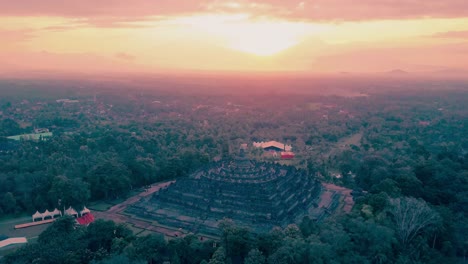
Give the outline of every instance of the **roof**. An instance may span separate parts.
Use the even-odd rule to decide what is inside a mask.
[[[94,222],[95,218],[94,217],[91,213],[88,213],[83,216],[76,219],[79,224],[82,225],[87,225],[93,222]]]
[[[82,211],[80,213],[81,215],[92,212],[87,208],[85,206]]]
[[[51,212],[51,214],[56,215],[60,214],[61,215],[62,214],[61,211],[60,211],[56,208],[55,207],[54,211]]]
[[[7,137],[8,139],[17,140],[15,141],[26,140],[38,140],[53,136],[53,133],[51,132],[46,132],[48,133],[42,133],[26,134],[11,136]]]
[[[292,150],[292,146],[291,145],[287,145],[283,143],[275,141],[269,141],[267,142],[254,142],[253,145],[255,147],[263,148],[274,147],[285,150],[286,151],[290,151]]]
[[[78,215],[77,211],[70,206],[66,211],[65,209],[65,215]]]
[[[38,212],[37,210],[36,213],[35,213],[31,216],[34,218],[42,218],[43,216],[43,214]]]

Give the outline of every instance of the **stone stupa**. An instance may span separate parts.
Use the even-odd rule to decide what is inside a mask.
[[[145,218],[157,221],[161,225],[190,232],[215,236],[219,235],[218,222],[224,218],[231,218],[237,225],[247,227],[256,232],[267,232],[277,225],[283,227],[299,220],[308,213],[309,208],[317,206],[322,187],[319,182],[303,170],[299,170],[294,167],[271,163],[257,162],[250,160],[245,156],[244,149],[241,149],[238,157],[230,160],[223,160],[210,164],[194,173],[190,177],[178,179],[174,184],[156,193],[148,199],[142,200],[128,208],[126,212]]]

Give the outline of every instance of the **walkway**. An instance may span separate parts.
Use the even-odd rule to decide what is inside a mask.
[[[166,187],[175,182],[176,181],[168,181],[170,182],[165,182],[154,185],[150,188],[143,192],[129,198],[122,203],[118,204],[103,212],[99,211],[92,211],[96,218],[111,220],[117,223],[127,223],[133,225],[134,227],[159,233],[163,234],[167,236],[175,237],[184,235],[183,233],[176,230],[171,229],[160,226],[156,226],[151,222],[140,219],[134,218],[131,216],[122,214],[123,211],[129,206],[137,202],[141,199],[147,197],[160,190]]]
[[[49,219],[47,220],[38,221],[34,222],[30,222],[28,223],[15,225],[15,229],[27,228],[28,227],[40,225],[51,223],[55,221],[57,219]]]

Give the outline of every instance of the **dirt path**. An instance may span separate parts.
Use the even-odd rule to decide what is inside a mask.
[[[165,182],[154,185],[149,189],[136,195],[129,198],[125,201],[112,207],[106,211],[93,211],[93,213],[97,219],[102,219],[111,220],[117,223],[127,223],[133,225],[134,227],[159,233],[163,234],[167,236],[175,237],[184,235],[180,232],[175,230],[168,229],[163,227],[153,225],[152,222],[137,219],[127,215],[121,214],[127,207],[137,202],[142,198],[149,196],[163,188],[165,188],[176,181],[168,181],[170,182]]]
[[[168,181],[170,182],[166,182],[160,183],[155,185],[143,192],[129,198],[125,201],[112,207],[105,212],[108,213],[119,213],[123,211],[126,207],[139,201],[141,198],[146,197],[160,190],[161,189],[166,187],[175,182],[176,181]]]

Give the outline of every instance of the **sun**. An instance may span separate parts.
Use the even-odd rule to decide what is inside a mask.
[[[271,56],[288,49],[296,45],[300,42],[300,35],[290,29],[289,30],[281,24],[268,22],[258,22],[256,23],[245,23],[236,25],[236,27],[232,27],[226,36],[228,40],[228,45],[231,49],[259,56]]]
[[[231,49],[251,54],[259,56],[271,56],[277,54],[294,46],[298,43],[292,40],[288,40],[273,38],[259,38],[257,39],[251,39],[247,41],[243,40],[237,42],[233,42],[230,46]]]
[[[190,26],[198,30],[202,30],[214,37],[223,39],[226,48],[258,56],[272,56],[290,48],[298,44],[311,30],[310,25],[298,22],[283,21],[264,18],[260,19],[259,18],[253,19],[247,14],[228,15],[200,15],[183,18],[182,23]]]

